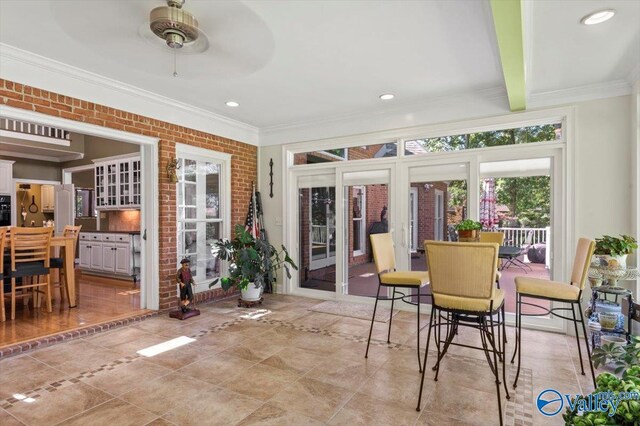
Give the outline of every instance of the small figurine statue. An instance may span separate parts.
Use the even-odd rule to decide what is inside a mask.
[[[190,268],[190,263],[189,259],[185,258],[181,261],[181,268],[177,270],[176,279],[180,287],[180,301],[182,314],[192,309],[191,303],[192,305],[194,298],[193,286],[195,285]]]

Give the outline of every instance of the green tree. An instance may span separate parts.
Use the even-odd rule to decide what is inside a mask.
[[[510,216],[518,218],[522,226],[527,227],[545,227],[550,225],[550,195],[551,189],[549,176],[534,176],[531,177],[500,178],[496,179],[496,195],[497,203],[507,205],[510,211]]]

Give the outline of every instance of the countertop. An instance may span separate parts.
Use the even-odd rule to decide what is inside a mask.
[[[118,234],[123,234],[140,235],[141,231],[122,231],[102,230],[92,230],[88,231],[81,231],[81,233],[99,233]]]

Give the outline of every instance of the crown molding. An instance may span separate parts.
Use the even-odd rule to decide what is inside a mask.
[[[253,126],[183,102],[179,101],[91,72],[2,43],[0,43],[0,57],[2,61],[1,78],[111,107],[213,134],[253,145],[258,145],[258,128]]]
[[[552,91],[530,94],[527,103],[529,108],[538,108],[587,101],[612,97],[628,95],[632,93],[632,85],[626,80],[615,80],[613,81]]]

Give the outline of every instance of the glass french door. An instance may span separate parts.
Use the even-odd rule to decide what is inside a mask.
[[[296,181],[295,187],[297,202],[295,208],[297,212],[297,224],[295,228],[298,265],[296,288],[301,289],[305,292],[313,291],[328,292],[335,292],[336,286],[336,256],[337,252],[336,237],[336,196],[335,173],[319,175],[304,175],[295,177]]]
[[[391,180],[391,169],[378,169],[372,170],[358,169],[353,171],[343,171],[342,176],[342,228],[343,244],[341,270],[342,268],[342,296],[356,296],[375,297],[378,289],[378,279],[371,251],[370,235],[381,233],[391,232],[390,220],[391,204],[390,184]]]

